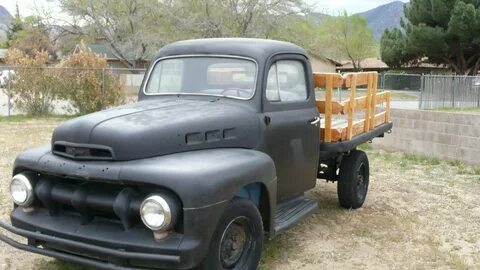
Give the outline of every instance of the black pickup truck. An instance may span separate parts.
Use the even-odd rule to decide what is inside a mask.
[[[103,269],[137,269],[141,268],[180,269],[256,269],[260,259],[264,237],[273,238],[316,210],[317,202],[305,196],[305,192],[315,187],[317,178],[338,181],[338,191],[341,207],[360,208],[366,197],[369,181],[369,166],[366,154],[355,147],[391,130],[392,126],[386,114],[371,118],[375,124],[362,123],[366,128],[357,135],[358,125],[350,121],[349,134],[335,138],[324,130],[340,130],[331,125],[331,113],[353,112],[356,107],[346,103],[332,105],[331,94],[327,94],[327,103],[315,100],[315,86],[322,86],[322,81],[330,92],[333,86],[347,85],[340,75],[314,75],[305,50],[290,43],[268,40],[246,39],[203,39],[177,42],[162,48],[152,62],[145,77],[136,103],[113,108],[67,121],[55,129],[50,145],[29,150],[19,155],[15,160],[10,188],[14,206],[10,223],[0,222],[0,228],[29,240],[24,244],[0,233],[0,239],[15,248]],[[368,96],[363,101],[352,95],[358,107],[375,108],[377,103]]]

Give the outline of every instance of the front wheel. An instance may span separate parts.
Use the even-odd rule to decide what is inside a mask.
[[[263,241],[263,225],[260,213],[255,205],[250,200],[234,198],[227,206],[218,224],[212,239],[208,253],[202,264],[197,268],[203,270],[256,270],[260,260]]]
[[[337,185],[337,191],[340,204],[343,208],[350,209],[356,209],[362,207],[366,198],[369,185],[369,163],[367,155],[364,151],[354,150],[349,153],[351,154],[344,157],[340,165],[339,177]]]

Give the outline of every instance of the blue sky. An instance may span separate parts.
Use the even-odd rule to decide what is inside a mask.
[[[306,0],[306,2],[314,6],[315,10],[321,12],[330,14],[335,15],[345,10],[349,13],[355,13],[365,11],[387,3],[395,1],[393,0]],[[36,6],[38,7],[40,6],[44,8],[50,8],[55,6],[55,0],[18,0],[19,5],[21,13],[24,16],[31,15],[34,11]],[[18,1],[12,0],[0,0],[0,4],[6,8],[13,14],[15,10],[15,3]],[[408,0],[401,0],[404,2],[408,2]]]

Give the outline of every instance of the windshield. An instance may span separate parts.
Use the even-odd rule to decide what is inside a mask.
[[[254,61],[241,58],[217,57],[209,57],[188,57],[170,58],[158,61],[152,70],[145,89],[145,94],[181,94],[204,95],[220,96],[243,99],[250,99],[255,94],[255,84],[257,71],[257,67]]]

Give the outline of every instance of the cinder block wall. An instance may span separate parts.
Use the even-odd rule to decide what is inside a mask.
[[[460,160],[472,164],[480,164],[480,114],[440,112],[413,110],[392,109],[392,119],[394,122],[394,126],[392,134],[386,134],[384,138],[379,138],[375,139],[373,145],[387,150],[389,149],[447,159]]]

